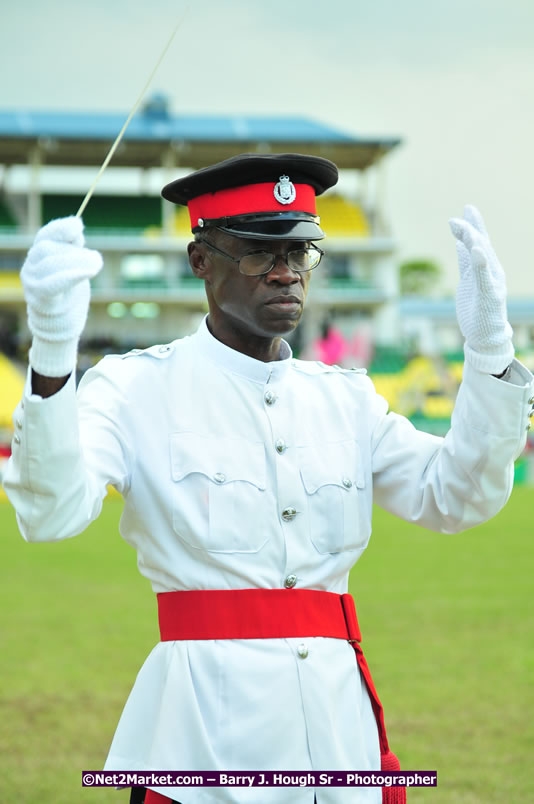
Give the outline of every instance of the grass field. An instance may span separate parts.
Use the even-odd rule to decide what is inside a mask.
[[[533,603],[534,551],[532,546],[534,491],[518,487],[504,511],[490,523],[458,536],[441,536],[406,525],[377,510],[371,545],[353,572],[351,581],[364,637],[364,648],[385,708],[390,741],[405,769],[438,769],[438,789],[409,792],[409,802],[510,804],[534,802],[534,780],[532,775],[534,698]],[[118,537],[117,524],[122,504],[110,499],[99,519],[81,537],[57,544],[27,545],[18,534],[11,506],[0,504],[2,547],[0,586],[2,647],[0,654],[0,801],[27,804],[126,803],[127,792],[81,788],[81,769],[101,769],[121,709],[140,665],[158,638],[155,601],[148,583],[137,574],[134,552]]]

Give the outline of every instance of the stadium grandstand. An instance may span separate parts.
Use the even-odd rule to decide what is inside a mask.
[[[322,225],[327,234],[325,261],[312,282],[305,316],[291,343],[296,354],[343,366],[367,366],[377,388],[388,400],[391,408],[410,417],[417,426],[439,434],[446,432],[461,373],[461,346],[452,300],[401,299],[392,223],[387,217],[385,199],[387,159],[401,139],[358,137],[303,117],[172,116],[164,96],[154,95],[133,119],[117,152],[83,215],[88,245],[103,252],[105,268],[93,283],[91,309],[80,352],[80,374],[104,354],[170,341],[191,331],[206,312],[203,286],[190,272],[185,252],[190,236],[188,211],[162,200],[158,191],[169,179],[242,152],[294,152],[318,154],[334,160],[341,170],[340,185],[317,199]],[[50,219],[75,213],[127,115],[104,113],[0,110],[0,386],[1,390],[0,437],[5,455],[11,413],[19,397],[29,340],[19,270],[37,228]],[[523,341],[530,342],[533,311],[524,311]]]

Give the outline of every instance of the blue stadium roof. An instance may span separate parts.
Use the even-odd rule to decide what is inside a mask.
[[[365,168],[401,142],[399,138],[381,138],[357,137],[318,121],[303,117],[285,116],[260,116],[170,115],[164,98],[155,96],[134,116],[124,136],[124,142],[114,158],[114,164],[148,166],[161,164],[163,151],[171,146],[178,158],[176,163],[192,167],[209,164],[219,157],[216,149],[221,145],[225,157],[248,150],[295,151],[317,153],[334,159],[340,167]],[[109,112],[20,110],[0,110],[0,163],[26,163],[29,157],[29,146],[40,145],[43,161],[49,164],[96,164],[101,162],[102,148],[107,149],[123,126],[128,115]]]
[[[125,134],[125,139],[166,141],[187,139],[228,141],[235,140],[304,141],[353,143],[367,141],[347,134],[317,121],[299,117],[255,117],[200,115],[170,117],[142,113],[134,116]],[[65,139],[86,139],[114,140],[128,116],[114,113],[20,111],[0,111],[0,137],[55,137]]]

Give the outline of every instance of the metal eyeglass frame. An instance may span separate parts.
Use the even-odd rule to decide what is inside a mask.
[[[198,242],[205,244],[210,249],[232,261],[237,263],[239,272],[243,275],[248,276],[262,276],[268,274],[274,267],[278,257],[282,257],[288,266],[296,274],[307,273],[317,268],[320,263],[325,252],[313,243],[309,246],[303,249],[291,249],[284,255],[277,255],[267,251],[263,252],[259,251],[243,255],[239,258],[233,257],[203,238],[199,238]],[[272,264],[268,269],[257,274],[249,274],[243,273],[240,269],[240,263],[243,258],[251,255],[253,253],[262,253],[269,254],[272,258]],[[302,251],[312,249],[316,251],[320,254],[317,264],[310,268],[298,270],[293,268],[287,263],[288,255],[293,251]]]

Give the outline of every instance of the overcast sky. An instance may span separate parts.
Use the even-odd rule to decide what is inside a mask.
[[[438,260],[445,270],[445,287],[454,290],[457,270],[454,245],[446,220],[460,213],[465,202],[475,203],[482,211],[508,277],[509,295],[534,296],[534,257],[532,251],[534,170],[531,152],[534,141],[534,3],[530,0],[316,0],[222,1],[126,0],[28,0],[3,4],[0,31],[0,108],[130,110],[179,17],[184,20],[151,88],[168,94],[173,113],[301,114],[311,116],[355,135],[401,136],[404,144],[388,157],[388,203],[401,258],[429,256]]]

